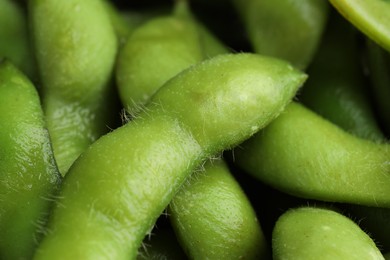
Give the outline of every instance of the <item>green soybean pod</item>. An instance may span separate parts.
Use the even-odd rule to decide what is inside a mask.
[[[220,55],[188,68],[167,82],[152,98],[143,114],[121,127],[116,129],[100,138],[87,149],[73,165],[69,173],[65,176],[60,195],[48,227],[47,235],[38,249],[34,259],[95,259],[99,258],[118,259],[134,259],[144,237],[164,210],[187,177],[206,159],[245,140],[280,114],[306,79],[306,75],[285,62],[274,58],[251,54],[242,53]]]
[[[353,221],[340,213],[330,209],[307,206],[291,209],[283,213],[276,222],[272,235],[272,239],[273,259],[278,260],[299,259],[303,260],[316,259],[326,260],[341,259],[345,260],[364,259],[385,259],[372,239]]]
[[[26,15],[20,4],[15,1],[9,0],[0,0],[0,56],[9,60],[25,73],[32,81],[37,81],[35,63],[28,35],[28,27]]]
[[[39,97],[37,91],[28,78],[9,61],[2,61],[0,65],[0,235],[0,259],[30,259],[38,241],[41,237],[40,231],[45,224],[51,202],[60,182],[60,176],[56,167],[50,144],[49,136],[45,124]]]
[[[337,13],[333,13],[330,19],[329,27],[325,33],[324,38],[316,56],[312,64],[307,71],[309,78],[299,95],[299,100],[319,114],[341,127],[345,130],[359,137],[379,142],[385,142],[385,138],[376,120],[372,105],[368,97],[368,91],[360,63],[357,42],[358,38],[357,31]],[[382,250],[390,250],[390,227],[389,223],[390,217],[390,208],[367,207],[358,205],[349,204],[345,206],[348,211],[355,218],[359,219],[359,225],[371,234],[378,246]]]
[[[390,208],[389,179],[390,166],[389,162],[390,148],[389,143],[380,143],[360,138],[349,133],[300,104],[295,102],[289,105],[282,114],[271,123],[262,131],[240,146],[241,148],[234,151],[235,164],[265,183],[279,190],[294,196],[332,202],[338,202]]]
[[[110,114],[110,102],[112,73],[117,50],[117,39],[106,10],[100,0],[29,0],[29,12],[36,55],[42,83],[42,101],[48,127],[50,133],[55,157],[61,174],[65,175],[68,169],[77,157],[97,138],[109,130],[107,126],[112,118]]]
[[[188,190],[182,191],[188,195],[174,201],[174,206],[170,207],[172,211],[171,220],[187,250],[187,254],[192,258],[206,259],[227,256],[233,259],[237,257],[252,258],[264,255],[266,244],[259,224],[249,202],[222,162],[218,162],[214,165],[207,164],[204,175],[216,175],[214,178],[198,177],[196,182],[188,185]],[[227,51],[225,47],[205,28],[189,17],[177,17],[177,9],[174,16],[152,19],[147,25],[139,27],[135,33],[136,35],[144,34],[142,41],[136,37],[130,38],[126,46],[142,45],[144,51],[136,54],[135,50],[129,51],[128,60],[124,60],[121,69],[131,60],[131,64],[142,64],[149,67],[149,71],[159,70],[154,75],[155,82],[165,82],[176,73],[191,65],[180,62],[181,58],[176,51],[172,51],[172,44],[183,46],[182,52],[189,57],[193,56],[193,63],[200,59],[205,59]],[[137,66],[126,67],[127,76],[131,75],[132,79],[140,79],[147,85],[152,88],[144,88],[134,82],[129,90],[120,92],[122,100],[135,100],[138,94],[148,96],[148,89],[158,90],[158,85],[146,77],[146,73]],[[214,206],[226,198],[231,198],[231,201],[223,202],[226,207],[217,209],[206,216],[213,216],[213,219],[199,218],[210,204]],[[196,196],[200,193],[199,189],[202,189],[204,198],[209,198],[188,209],[183,209],[189,205],[185,202],[187,197]],[[167,30],[172,27],[171,34],[164,34],[157,38],[153,36],[159,28],[163,31]],[[178,32],[174,30],[179,24],[183,34],[193,37],[180,37]],[[188,6],[179,5],[175,8],[185,8],[181,12],[187,15],[189,11]],[[163,56],[153,51],[157,45],[159,52],[166,54]],[[218,198],[212,199],[218,190],[222,192]],[[175,66],[174,70],[164,70],[158,69]],[[207,235],[214,238],[212,240],[206,239]],[[215,181],[218,177],[223,179],[219,182]],[[194,221],[199,230],[188,227],[195,227]],[[153,33],[150,33],[150,28],[153,28]],[[134,95],[134,90],[135,88],[137,95]],[[186,30],[189,26],[192,30]],[[129,103],[125,106],[129,109]],[[217,185],[223,185],[222,189]],[[205,239],[201,243],[200,238]],[[201,236],[202,231],[205,235]],[[175,31],[175,37],[172,36]],[[142,71],[142,75],[138,74]]]
[[[368,37],[388,51],[390,51],[390,2],[383,0],[373,0],[369,1],[361,0],[331,0],[329,1],[336,10],[346,19]]]
[[[248,39],[254,51],[261,54],[273,56],[287,60],[300,69],[305,69],[309,65],[321,39],[322,33],[326,25],[329,7],[329,2],[321,0],[305,0],[301,1],[287,0],[235,0],[233,1],[238,14],[242,21],[247,34]]]
[[[131,115],[135,115],[157,90],[168,80],[184,69],[193,65],[206,57],[203,47],[219,45],[210,35],[204,27],[201,34],[201,29],[190,14],[189,8],[185,2],[181,1],[175,5],[173,14],[157,17],[150,20],[136,29],[128,39],[122,50],[120,51],[116,68],[116,77],[119,93],[122,103],[125,108]],[[207,54],[214,55],[217,51],[214,47]],[[210,42],[211,40],[211,44],[204,44]]]
[[[169,206],[169,215],[174,229],[186,253],[190,259],[262,259],[266,257],[268,253],[268,246],[252,206],[244,192],[230,172],[227,165],[221,158],[217,160],[209,161],[204,165],[204,170],[193,174],[175,196]]]
[[[307,68],[307,74],[310,75],[305,85],[300,92],[298,98],[302,103],[320,115],[326,118],[347,131],[360,137],[380,142],[384,141],[384,136],[379,125],[370,99],[369,98],[370,94],[360,61],[361,57],[361,53],[358,46],[358,33],[355,28],[337,13],[333,11],[330,16],[329,22],[321,43],[311,65]]]
[[[182,70],[202,60],[202,54],[198,45],[199,41],[196,27],[192,22],[175,15],[160,17],[151,20],[133,32],[119,54],[116,70],[116,80],[122,103],[126,110],[132,115],[136,114],[164,82]]]

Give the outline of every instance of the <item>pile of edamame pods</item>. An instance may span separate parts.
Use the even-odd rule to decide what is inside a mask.
[[[382,0],[185,0],[167,1],[53,0],[0,0],[0,260],[29,259],[281,259],[390,259],[390,78],[390,2]]]

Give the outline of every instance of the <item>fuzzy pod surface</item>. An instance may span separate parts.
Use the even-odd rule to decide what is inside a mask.
[[[264,129],[234,151],[236,164],[249,173],[260,180],[279,190],[295,196],[332,202],[343,202],[369,206],[390,207],[389,177],[390,167],[389,161],[390,147],[388,143],[380,143],[360,138],[349,133],[300,104],[296,102],[291,102],[282,114]]]
[[[216,160],[208,161],[204,166],[204,170],[193,174],[174,197],[169,207],[169,216],[173,227],[176,232],[178,238],[190,259],[264,259],[267,255],[268,247],[260,225],[252,206],[241,187],[231,173],[225,162],[221,158]]]
[[[190,181],[174,199],[170,207],[171,211],[170,218],[189,256],[196,259],[215,259],[225,256],[233,259],[242,257],[252,259],[265,254],[265,248],[266,244],[259,224],[250,204],[223,162],[215,162],[214,166],[207,167],[204,174],[193,173],[198,181]],[[134,114],[137,106],[146,104],[151,96],[165,82],[181,71],[203,60],[229,51],[208,30],[194,19],[189,12],[188,6],[179,5],[173,14],[152,19],[147,23],[134,31],[134,35],[128,39],[125,50],[121,54],[121,62],[117,68],[121,98],[127,110]],[[201,217],[209,205],[214,210],[205,216]],[[202,198],[201,202],[195,203],[196,196]],[[187,200],[192,201],[190,209],[185,207],[189,206]],[[222,192],[219,196],[213,199],[218,192]],[[220,203],[224,206],[214,207]],[[221,177],[220,183],[216,180]],[[212,177],[207,178],[210,173]],[[226,203],[224,199],[229,199]]]
[[[185,180],[205,159],[242,142],[267,124],[280,114],[306,79],[306,75],[284,61],[254,54],[241,53],[221,55],[198,64],[182,72],[169,81],[154,95],[145,112],[132,121],[102,137],[93,144],[80,156],[64,179],[61,194],[48,227],[48,233],[36,253],[35,259],[94,259],[98,258],[117,259],[134,259],[142,241]]]

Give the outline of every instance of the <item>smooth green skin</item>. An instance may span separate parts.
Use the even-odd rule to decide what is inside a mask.
[[[0,235],[0,259],[30,259],[42,232],[53,196],[60,182],[60,176],[55,164],[50,144],[48,132],[45,127],[43,115],[37,91],[27,77],[10,62],[6,61],[0,63]]]
[[[321,40],[322,33],[325,27],[328,15],[329,5],[328,1],[318,0],[302,0],[298,1],[290,0],[234,0],[233,2],[244,25],[248,39],[254,51],[259,54],[268,55],[287,60],[300,69],[305,70],[311,61]]]
[[[110,121],[110,105],[111,77],[117,50],[117,40],[108,15],[100,0],[29,0],[29,12],[36,55],[42,82],[43,106],[56,160],[61,174],[65,175],[68,169],[77,157],[94,141],[109,130],[107,126]]]
[[[187,254],[190,259],[265,259],[268,250],[267,243],[263,234],[255,213],[249,201],[244,192],[231,174],[226,164],[222,159],[209,161],[204,166],[204,170],[194,173],[186,182],[181,189],[175,196],[169,206],[169,216],[178,238]]]
[[[254,54],[228,54],[219,56],[196,65],[184,71],[169,81],[154,95],[145,112],[134,120],[100,138],[82,154],[65,177],[60,198],[52,215],[48,233],[37,251],[34,259],[134,259],[143,239],[190,173],[207,158],[240,143],[273,120],[283,109],[306,79],[306,75],[283,61]]]
[[[390,138],[390,103],[388,102],[390,95],[390,53],[382,48],[371,40],[370,39],[366,39],[367,66],[369,71],[369,76],[371,83],[371,93],[375,101],[373,105],[374,105],[377,110],[378,117],[388,138]]]
[[[306,207],[294,208],[287,211],[280,216],[275,225],[272,236],[273,259],[278,260],[299,259],[304,260],[315,259],[328,260],[341,259],[345,260],[366,259],[385,259],[372,239],[354,222],[347,217],[335,211],[329,209],[310,207]]]
[[[360,62],[361,56],[361,52],[358,48],[357,35],[356,30],[343,18],[338,13],[333,12],[330,17],[327,29],[317,53],[307,71],[310,76],[298,95],[298,99],[309,108],[349,132],[363,138],[378,141],[383,141],[384,137],[376,120],[376,116],[373,110],[369,94],[365,85],[366,81],[363,75],[363,71]]]
[[[5,58],[11,61],[20,69],[32,80],[36,81],[36,70],[31,47],[29,41],[26,15],[23,11],[21,7],[17,2],[10,0],[0,0],[0,58]]]
[[[131,115],[135,116],[149,100],[152,95],[168,80],[183,70],[209,57],[228,52],[216,38],[208,32],[206,28],[197,23],[191,15],[187,5],[183,2],[179,2],[175,7],[173,14],[153,18],[136,29],[131,35],[121,51],[120,51],[116,68],[116,79],[121,100],[124,107]]]
[[[389,188],[390,182],[389,176],[390,168],[389,160],[390,156],[390,146],[386,143],[378,143],[357,137],[350,134],[302,105],[298,103],[291,103],[281,115],[262,131],[234,151],[236,164],[243,169],[265,183],[279,190],[298,197],[333,202],[343,202],[371,206],[390,207],[390,192]]]
[[[329,0],[333,7],[335,7],[341,15],[357,28],[371,39],[388,51],[390,51],[390,2],[387,0],[373,0],[369,1],[365,0]]]

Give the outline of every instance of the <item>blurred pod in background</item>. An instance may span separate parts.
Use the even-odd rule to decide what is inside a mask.
[[[14,64],[35,83],[38,79],[36,66],[32,48],[30,43],[29,32],[26,13],[21,3],[11,0],[0,0],[0,59],[5,58],[9,60]]]
[[[359,46],[359,39],[360,33],[347,21],[336,12],[332,12],[322,41],[317,53],[307,71],[309,78],[297,96],[302,103],[320,115],[326,118],[347,131],[357,136],[375,141],[382,142],[384,138],[375,113],[374,112],[373,105],[368,88],[369,83],[364,74],[361,65],[361,52]]]
[[[303,0],[299,1],[285,0],[233,0],[233,3],[246,31],[248,40],[250,43],[253,51],[257,53],[272,56],[286,60],[290,62],[299,69],[305,70],[310,63],[314,55],[321,40],[322,34],[327,20],[329,9],[329,2],[321,0]]]
[[[380,120],[379,123],[388,139],[390,135],[390,104],[388,101],[390,97],[390,78],[389,74],[390,70],[389,60],[390,44],[390,2],[379,0],[366,1],[358,0],[331,0],[330,2],[340,14],[366,36],[365,67],[366,65],[371,85],[371,92],[374,102],[374,107],[377,115]]]
[[[179,1],[174,4],[173,9],[170,14],[155,17],[150,19],[134,30],[119,52],[115,72],[118,89],[122,104],[128,113],[133,117],[138,113],[149,100],[152,95],[168,80],[183,70],[203,60],[219,54],[228,52],[227,48],[199,22],[195,18],[192,14],[187,2],[183,1]]]
[[[39,68],[40,80],[42,84],[42,101],[48,129],[50,134],[55,157],[61,174],[65,175],[72,164],[89,145],[102,135],[108,132],[117,111],[113,111],[116,93],[113,84],[113,71],[118,47],[117,38],[107,10],[100,0],[47,0],[41,1],[29,0],[28,12],[31,25],[34,50]]]
[[[390,137],[390,68],[390,53],[384,49],[368,38],[366,38],[365,42],[366,46],[365,51],[365,65],[368,73],[368,77],[371,83],[370,88],[370,93],[373,99],[373,105],[380,124],[388,140]]]

